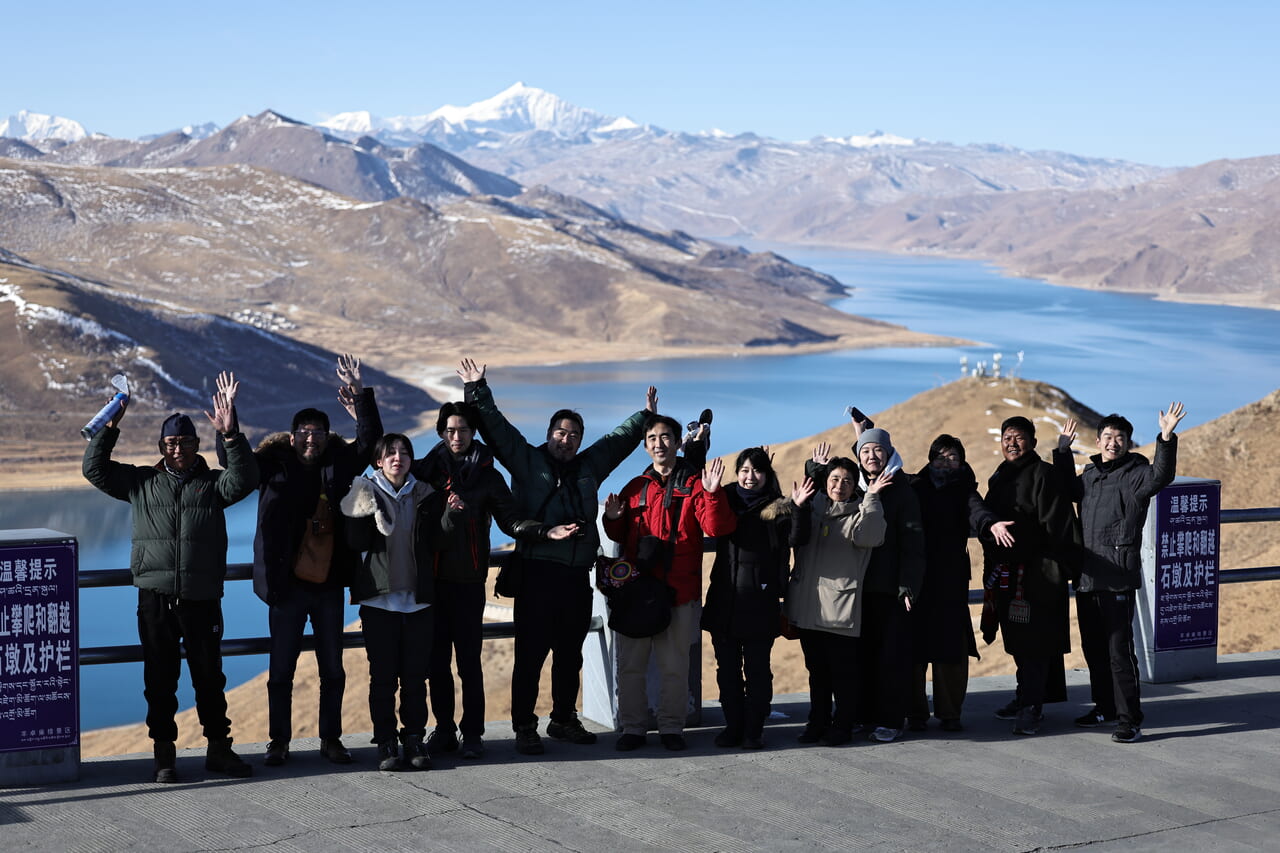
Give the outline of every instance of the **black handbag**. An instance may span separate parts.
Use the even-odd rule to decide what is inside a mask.
[[[609,611],[608,626],[615,632],[631,638],[646,638],[660,633],[670,625],[676,591],[667,583],[676,539],[676,521],[671,515],[672,493],[677,472],[673,472],[666,488],[663,506],[668,515],[670,535],[666,541],[652,535],[645,535],[638,541],[636,566],[632,568],[625,559],[601,557],[597,558],[597,585],[606,596]],[[660,566],[664,569],[661,578],[653,572]]]

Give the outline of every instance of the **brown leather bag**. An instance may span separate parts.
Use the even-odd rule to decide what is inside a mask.
[[[311,517],[307,522],[294,566],[294,573],[299,579],[314,583],[322,583],[328,579],[334,546],[334,522],[332,510],[326,494],[322,492]]]

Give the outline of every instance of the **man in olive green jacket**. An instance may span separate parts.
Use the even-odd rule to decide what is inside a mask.
[[[214,396],[214,414],[205,413],[216,430],[223,434],[228,455],[227,470],[212,470],[197,453],[199,442],[194,425],[188,416],[175,413],[163,422],[159,443],[162,459],[153,466],[135,466],[112,461],[111,453],[119,437],[123,411],[88,443],[82,467],[85,478],[102,492],[132,505],[132,542],[131,571],[139,591],[138,624],[144,667],[144,694],[148,703],[147,724],[154,746],[156,782],[175,782],[177,687],[180,663],[179,644],[185,646],[200,721],[207,741],[206,769],[239,777],[251,776],[252,768],[232,751],[220,647],[223,625],[220,601],[226,569],[227,539],[224,510],[254,491],[259,479],[247,438],[236,430],[228,402],[221,394]]]

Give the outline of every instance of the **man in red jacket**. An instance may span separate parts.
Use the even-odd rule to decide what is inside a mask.
[[[680,425],[670,417],[653,414],[644,423],[644,446],[653,463],[642,474],[629,482],[620,494],[610,494],[605,503],[605,532],[623,547],[623,554],[636,565],[665,579],[674,592],[671,623],[654,637],[637,638],[615,635],[617,652],[619,717],[623,733],[615,746],[620,751],[632,751],[645,743],[648,726],[648,701],[645,678],[650,656],[654,654],[662,677],[656,715],[661,742],[670,751],[687,748],[682,734],[687,713],[690,648],[697,625],[701,593],[703,537],[726,535],[734,531],[737,519],[720,489],[724,463],[714,458],[704,473],[690,470],[677,454],[680,444]]]

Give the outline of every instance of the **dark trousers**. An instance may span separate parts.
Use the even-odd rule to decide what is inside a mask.
[[[160,742],[171,742],[177,739],[175,716],[178,708],[177,689],[180,672],[180,642],[185,649],[188,666],[195,694],[197,713],[206,738],[212,740],[229,738],[230,728],[224,691],[226,680],[222,668],[220,644],[223,631],[223,624],[220,600],[183,600],[151,590],[139,589],[137,614],[139,635],[143,656],[144,694],[148,708],[146,720],[150,738]]]
[[[933,700],[933,714],[940,720],[960,720],[963,702],[967,693],[969,662],[967,657],[959,663],[914,663],[912,693],[909,716],[913,720],[924,722],[930,717],[926,685],[926,669],[932,666]]]
[[[395,612],[361,605],[360,614],[370,672],[369,703],[374,742],[379,745],[397,740],[395,699],[398,687],[400,696],[399,715],[403,738],[421,738],[425,736],[427,717],[427,681],[432,634],[433,606],[410,613]]]
[[[482,643],[482,628],[485,598],[484,584],[480,582],[457,582],[436,580],[434,607],[438,609],[435,620],[430,667],[430,697],[437,728],[447,731],[460,730],[464,738],[482,736],[484,731],[485,709],[485,693],[481,661]],[[451,662],[455,657],[461,687],[463,712],[460,726],[455,725],[455,693]]]
[[[711,633],[717,669],[716,674],[721,706],[726,720],[726,726],[730,731],[750,737],[760,737],[765,720],[769,715],[773,691],[773,680],[770,663],[773,638],[745,640],[737,640],[725,634]]]
[[[912,667],[911,634],[905,606],[895,595],[868,592],[863,601],[859,654],[858,722],[900,730],[907,714]]]
[[[514,729],[537,724],[536,706],[541,669],[548,655],[552,655],[552,721],[565,723],[575,718],[583,657],[582,648],[590,625],[592,598],[587,569],[546,561],[525,559],[522,582],[514,604],[515,648],[512,681],[512,721]]]
[[[1088,669],[1093,702],[1105,716],[1117,716],[1119,721],[1141,726],[1144,717],[1141,707],[1137,658],[1134,650],[1133,623],[1135,604],[1133,592],[1094,591],[1077,593],[1076,602],[1082,648]]]
[[[817,630],[799,629],[800,641],[809,678],[809,688],[811,705],[808,720],[809,726],[820,731],[831,727],[851,731],[855,723],[855,703],[857,687],[857,667],[859,639]]]
[[[323,739],[336,739],[342,735],[342,705],[346,679],[342,658],[342,639],[344,590],[340,587],[328,588],[310,584],[294,584],[282,602],[269,606],[269,626],[271,642],[267,691],[269,707],[269,736],[272,741],[288,742],[292,736],[291,710],[294,678],[306,623],[310,619],[315,640],[315,652],[320,682],[318,734]]]

